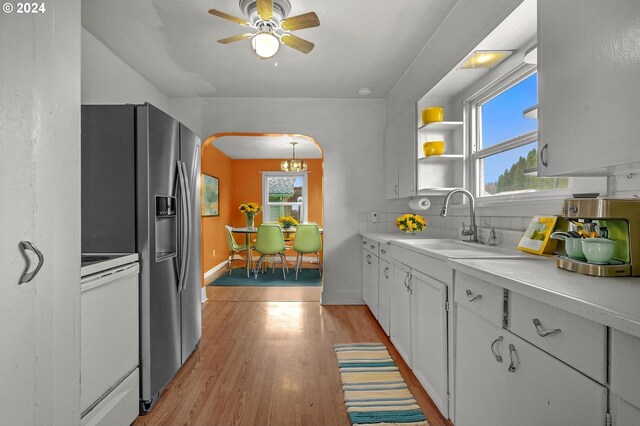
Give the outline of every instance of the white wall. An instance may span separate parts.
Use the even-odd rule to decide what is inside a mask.
[[[123,61],[85,29],[82,29],[81,84],[81,98],[83,104],[99,104],[140,103],[149,102],[166,112],[170,114],[168,97]]]
[[[402,210],[403,202],[384,202],[382,165],[385,109],[383,100],[323,99],[176,98],[170,98],[170,108],[177,119],[185,123],[203,138],[215,133],[232,131],[278,133],[299,133],[314,137],[321,145],[324,155],[324,244],[325,274],[323,294],[323,303],[347,304],[362,303],[361,272],[361,242],[358,232],[358,212],[374,210]]]
[[[520,4],[523,0],[459,0],[412,64],[386,97],[387,122],[391,121],[396,115],[410,107],[431,89],[473,49],[501,22]]]

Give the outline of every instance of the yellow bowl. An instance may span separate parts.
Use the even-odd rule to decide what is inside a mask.
[[[440,106],[434,106],[425,108],[422,112],[422,119],[423,125],[434,122],[439,122],[443,121],[444,117],[444,108]]]
[[[423,151],[425,156],[440,155],[444,154],[445,145],[444,141],[431,141],[423,143]]]

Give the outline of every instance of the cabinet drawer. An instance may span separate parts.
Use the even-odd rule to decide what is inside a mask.
[[[378,242],[365,237],[363,237],[363,249],[364,249],[370,252],[375,256],[379,256],[379,244]]]
[[[512,332],[601,383],[606,383],[606,327],[597,323],[513,292],[510,295],[509,324]]]
[[[393,259],[411,268],[435,279],[445,284],[451,285],[453,281],[453,269],[447,266],[445,262],[411,250],[395,245],[391,245],[391,254]]]
[[[615,330],[613,329],[611,343],[611,391],[625,400],[639,408],[640,406],[640,338]]]
[[[455,289],[454,294],[456,303],[466,307],[499,327],[503,327],[504,297],[504,292],[501,287],[491,284],[468,275],[456,271],[455,276]]]
[[[389,243],[385,244],[379,244],[379,257],[387,262],[391,262],[392,257],[391,256],[391,247]]]

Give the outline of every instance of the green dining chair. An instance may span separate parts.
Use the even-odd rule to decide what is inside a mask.
[[[297,226],[293,249],[296,253],[296,263],[295,267],[296,271],[295,279],[298,280],[298,274],[301,269],[304,254],[310,254],[315,253],[318,258],[318,268],[320,276],[322,277],[323,269],[320,253],[322,249],[322,241],[318,225],[314,223],[307,223],[305,224],[300,224]]]
[[[279,224],[263,223],[258,227],[255,250],[260,254],[255,272],[255,278],[256,280],[263,264],[267,258],[279,257],[282,264],[283,277],[286,281],[286,270],[287,268],[285,254],[285,245],[282,230]]]
[[[250,249],[247,250],[246,244],[238,244],[235,239],[233,235],[231,226],[225,225],[227,237],[229,248],[229,254],[227,266],[229,270],[229,276],[233,275],[232,274],[233,261],[240,261],[245,260],[239,253],[246,251],[247,253],[246,259],[247,265],[250,268],[253,263],[253,254],[251,249],[255,246],[254,244],[250,244]]]

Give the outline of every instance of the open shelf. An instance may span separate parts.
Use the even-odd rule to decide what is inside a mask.
[[[434,122],[423,125],[419,127],[419,131],[445,131],[454,130],[462,127],[463,123],[462,121],[444,121],[440,122]]]
[[[444,154],[440,155],[436,155],[420,157],[417,159],[420,161],[426,161],[428,162],[442,160],[449,160],[462,159],[464,155],[460,154]]]
[[[433,188],[422,188],[418,190],[418,195],[444,196],[449,192],[455,189],[460,188],[458,187],[452,187],[448,188],[444,187],[440,188],[441,187],[437,187]]]

